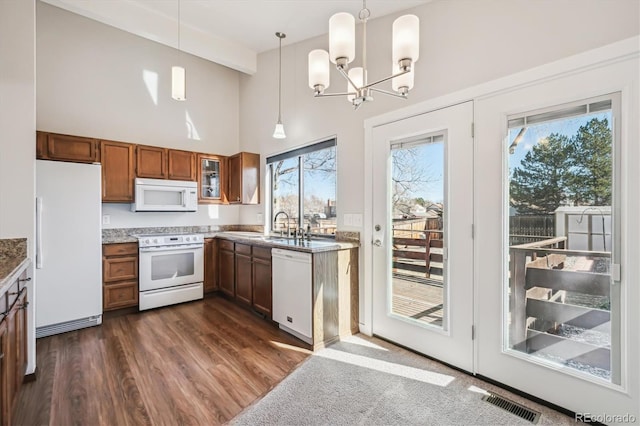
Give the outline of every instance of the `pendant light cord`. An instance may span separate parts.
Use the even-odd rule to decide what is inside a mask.
[[[178,0],[178,50],[181,50],[181,5],[181,0]]]
[[[281,123],[281,94],[282,72],[282,39],[286,37],[286,34],[280,32],[276,32],[276,35],[279,39],[279,91],[278,96],[279,94],[278,103],[278,123],[282,124]]]
[[[281,70],[282,54],[282,38],[279,36],[279,108],[278,123],[282,122],[281,121],[281,88],[282,74]]]

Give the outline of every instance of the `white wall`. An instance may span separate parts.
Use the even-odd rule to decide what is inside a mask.
[[[46,4],[37,2],[37,129],[47,131],[225,155],[236,154],[239,150],[239,72],[227,68]],[[238,208],[234,206],[220,206],[213,209],[202,205],[198,213],[180,214],[173,213],[149,214],[129,212],[128,205],[103,204],[104,212],[112,215],[110,227],[202,225],[238,223]],[[184,65],[187,75],[187,102],[175,102],[170,95],[171,65]]]
[[[258,74],[240,77],[240,142],[242,150],[258,152],[265,156],[337,134],[338,146],[338,226],[340,230],[360,230],[342,225],[345,213],[361,213],[368,207],[363,205],[364,176],[363,119],[472,86],[638,34],[640,26],[640,3],[636,0],[458,0],[453,1],[435,1],[410,11],[420,18],[421,41],[420,58],[416,65],[415,87],[406,101],[375,94],[375,101],[364,105],[355,113],[344,98],[315,99],[307,83],[307,54],[315,48],[328,49],[328,35],[291,45],[283,46],[283,89],[282,111],[287,140],[276,140],[271,137],[277,116],[278,84],[277,49],[258,55]],[[391,67],[391,28],[393,20],[402,13],[368,21],[368,60],[370,81],[387,76]],[[340,92],[346,89],[346,82],[333,70],[329,92]],[[253,223],[257,211],[262,207],[244,208],[241,212],[241,223]],[[362,54],[357,45],[356,60],[350,66],[360,66]]]
[[[28,255],[34,259],[35,199],[35,0],[25,1],[0,0],[0,238],[28,238]],[[35,313],[31,302],[28,312],[29,328],[28,332],[29,346],[27,374],[33,373],[35,366]],[[32,282],[28,290],[32,301],[34,297],[34,288]]]
[[[172,212],[138,212],[134,213],[130,211],[130,204],[125,204],[103,203],[102,208],[102,215],[108,215],[110,219],[110,224],[103,225],[103,229],[124,228],[153,227],[189,226],[210,225],[238,224],[239,210],[247,207],[234,205],[199,205],[197,212],[174,213]]]

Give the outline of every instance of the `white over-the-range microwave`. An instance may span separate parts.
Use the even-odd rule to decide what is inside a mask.
[[[151,179],[135,178],[135,201],[131,206],[131,210],[135,212],[193,212],[197,211],[198,204],[197,189],[197,182],[156,179]]]

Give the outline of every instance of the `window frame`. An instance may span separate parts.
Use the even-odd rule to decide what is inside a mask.
[[[272,234],[276,232],[273,219],[275,215],[273,197],[273,166],[276,162],[288,159],[297,158],[298,164],[298,217],[297,223],[298,229],[302,229],[304,222],[304,155],[310,153],[330,148],[335,148],[335,176],[336,180],[335,197],[336,208],[337,206],[337,176],[338,168],[337,163],[338,159],[337,150],[337,138],[333,137],[328,139],[313,143],[278,154],[270,156],[266,158],[266,164],[268,172],[268,184],[269,190],[268,194],[269,204],[268,208],[269,218],[268,233]],[[336,234],[324,234],[311,232],[311,236],[334,239]],[[336,228],[337,226],[337,213],[336,215]]]

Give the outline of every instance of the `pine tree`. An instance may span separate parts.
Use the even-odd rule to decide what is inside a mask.
[[[511,206],[515,208],[519,214],[552,214],[562,203],[572,203],[576,205],[610,205],[612,193],[612,136],[607,119],[593,118],[579,128],[576,134],[570,138],[556,133],[552,134],[544,141],[537,144],[525,156],[518,167],[513,170],[510,185]]]
[[[553,133],[543,141],[535,145],[525,156],[518,167],[513,170],[510,187],[511,206],[516,208],[519,214],[551,214],[567,197],[567,182],[570,178],[569,167],[569,150],[570,139],[563,135]]]
[[[571,193],[575,205],[610,205],[612,193],[612,137],[607,118],[601,120],[594,118],[579,128],[576,135],[572,137],[570,145],[570,155],[571,177],[568,182],[568,188]]]

